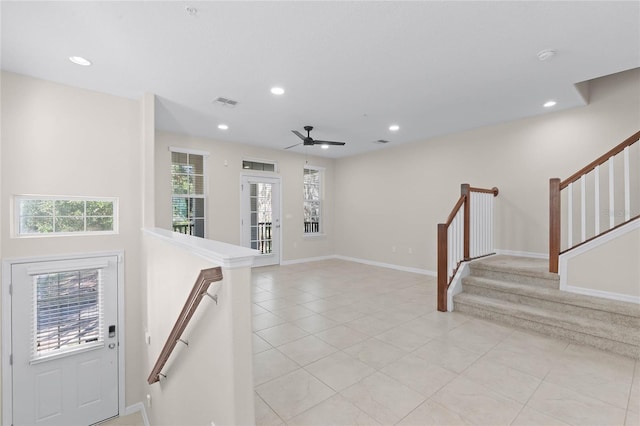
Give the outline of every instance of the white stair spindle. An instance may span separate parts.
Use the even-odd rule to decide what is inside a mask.
[[[573,246],[573,238],[572,234],[573,228],[573,183],[569,183],[567,187],[567,211],[568,215],[567,226],[567,247],[570,248]]]
[[[596,166],[594,170],[594,181],[595,179],[594,188],[594,225],[595,231],[594,235],[598,235],[600,232],[600,190],[599,192],[600,186],[600,169],[599,171],[600,166]]]
[[[489,232],[489,238],[490,236],[488,250],[487,254],[488,253],[492,253],[494,250],[495,245],[494,244],[494,195],[490,193],[489,200],[490,205]]]
[[[626,221],[630,220],[631,211],[630,198],[630,180],[629,149],[629,145],[623,149],[624,169],[624,194],[625,200],[624,204],[625,208],[624,217]]]
[[[586,175],[584,175],[580,178],[581,184],[581,242],[584,242],[586,239]]]
[[[614,157],[610,157],[608,161],[609,167],[609,229],[613,228],[615,221],[615,203],[614,192],[615,188],[614,181]]]

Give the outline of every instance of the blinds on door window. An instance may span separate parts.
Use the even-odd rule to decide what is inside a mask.
[[[103,311],[103,286],[105,270],[101,266],[63,271],[32,272],[33,286],[32,345],[33,343],[32,360],[36,360],[61,353],[103,344],[104,340]]]

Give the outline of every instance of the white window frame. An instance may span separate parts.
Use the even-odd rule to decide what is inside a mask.
[[[169,146],[170,153],[179,153],[193,155],[199,155],[203,157],[203,194],[174,194],[172,181],[170,184],[171,188],[171,221],[170,228],[173,232],[173,197],[190,198],[196,198],[203,199],[203,226],[204,232],[202,238],[207,238],[207,224],[208,220],[207,215],[208,205],[207,207],[208,189],[208,179],[207,160],[210,154],[206,151],[193,149]],[[171,154],[170,156],[170,162],[172,165]],[[171,178],[171,172],[170,174],[170,180]]]
[[[304,170],[313,170],[319,172],[319,197],[318,201],[319,205],[319,215],[318,226],[319,228],[317,232],[309,232],[303,231],[303,236],[306,237],[324,236],[324,211],[323,207],[324,203],[324,180],[325,168],[323,167],[308,165],[304,165],[303,170],[303,226],[305,221],[304,212],[304,208],[307,201],[304,197]]]
[[[241,167],[244,173],[256,173],[268,175],[277,174],[279,173],[279,166],[277,161],[273,160],[264,159],[251,157],[243,157],[241,163]],[[246,169],[242,166],[244,162],[249,162],[266,164],[270,164],[274,166],[274,171],[269,171],[250,169]]]
[[[79,196],[64,196],[34,195],[21,194],[12,196],[12,225],[11,236],[14,238],[44,238],[70,236],[85,236],[108,235],[114,235],[119,233],[119,199],[116,197],[101,197]],[[113,206],[113,229],[106,231],[87,231],[65,232],[31,233],[20,233],[20,222],[21,218],[20,213],[21,200],[64,201],[83,201],[87,202],[96,201],[102,202],[105,201],[111,202]],[[86,229],[86,221],[87,217],[86,214],[84,217]]]

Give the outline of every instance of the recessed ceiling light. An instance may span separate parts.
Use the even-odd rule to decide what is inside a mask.
[[[228,125],[224,124],[220,124],[216,127],[218,127],[218,129],[223,130],[227,130],[229,128]]]
[[[552,100],[550,100],[545,103],[542,105],[546,108],[552,107],[556,105],[556,101]]]
[[[193,16],[197,15],[198,11],[197,8],[189,6],[186,6],[185,9],[188,14],[192,16]]]
[[[271,88],[271,93],[275,95],[281,95],[285,92],[283,88],[279,87],[275,87]]]
[[[330,146],[326,144],[322,144],[321,147],[323,149],[328,149],[329,147]]]
[[[398,131],[400,127],[398,126],[400,125],[393,125],[389,126],[389,130],[392,131]]]
[[[80,56],[71,56],[70,55],[69,60],[75,64],[83,66],[88,66],[92,65],[92,62],[85,58]]]

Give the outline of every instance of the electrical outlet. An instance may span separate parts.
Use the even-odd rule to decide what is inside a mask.
[[[150,407],[151,407],[152,403],[151,402],[151,395],[149,394],[146,395],[147,401],[147,406]]]

